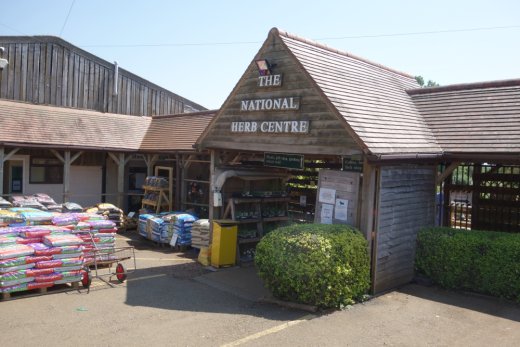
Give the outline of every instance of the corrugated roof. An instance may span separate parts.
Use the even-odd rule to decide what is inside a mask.
[[[201,112],[173,116],[143,117],[104,113],[92,111],[40,105],[4,100],[0,100],[0,144],[10,144],[24,146],[45,146],[57,148],[70,148],[100,150],[129,151],[158,151],[167,150],[171,151],[188,150],[193,150],[192,146],[200,134],[211,119],[214,112]]]
[[[205,111],[203,112],[190,113],[167,116],[156,116],[152,118],[152,121],[140,146],[140,150],[145,151],[156,152],[178,150],[192,151],[195,143],[197,139],[206,128],[215,115],[217,111]]]
[[[408,91],[415,104],[432,130],[438,142],[446,153],[503,153],[520,152],[520,80],[508,80],[469,84],[465,84],[413,90]]]
[[[285,44],[298,60],[324,94],[353,130],[372,154],[427,153],[441,153],[440,148],[423,118],[416,108],[406,90],[418,87],[416,80],[411,76],[341,51],[287,33],[274,28],[271,32],[280,36]]]

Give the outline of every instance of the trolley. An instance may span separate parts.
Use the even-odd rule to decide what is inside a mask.
[[[96,243],[91,232],[87,232],[90,236],[93,248],[84,251],[84,272],[82,280],[82,285],[89,289],[93,278],[97,278],[113,287],[112,278],[113,276],[122,284],[127,278],[128,273],[136,269],[135,249],[131,246],[103,248],[101,245]]]

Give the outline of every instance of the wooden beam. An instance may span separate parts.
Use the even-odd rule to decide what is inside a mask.
[[[152,176],[153,174],[153,167],[155,163],[156,163],[158,159],[158,155],[153,155],[147,154],[149,155],[144,156],[144,160],[146,165],[147,165],[147,176]]]
[[[116,164],[117,165],[119,165],[119,158],[114,154],[112,152],[108,152],[108,154],[113,160]]]
[[[50,150],[63,164],[65,161],[65,160],[63,156],[56,150],[54,149],[50,149]]]
[[[438,185],[442,183],[460,164],[461,162],[459,161],[457,161],[452,163],[439,175],[437,175],[436,180],[436,185]]]
[[[77,153],[72,157],[71,158],[70,162],[71,164],[79,158],[79,157],[85,152],[81,151]]]
[[[186,159],[184,163],[185,169],[188,169],[191,165],[194,160],[195,160],[196,156],[194,155],[189,155],[187,159]]]
[[[20,149],[21,148],[15,148],[8,153],[4,155],[4,157],[3,161],[6,162],[4,161],[10,160],[10,158],[16,154]]]

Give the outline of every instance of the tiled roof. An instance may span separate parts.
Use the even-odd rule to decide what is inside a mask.
[[[406,89],[417,88],[418,84],[413,77],[366,60],[284,32],[275,28],[273,31],[278,34],[324,94],[372,154],[425,153],[440,153],[441,151],[431,131],[413,103],[410,96],[406,93]]]
[[[203,111],[205,112],[188,113],[169,116],[156,116],[152,118],[152,121],[141,144],[140,150],[153,152],[170,151],[174,150],[179,151],[193,151],[193,146],[200,135],[205,129],[215,115],[217,111]]]
[[[446,153],[469,153],[473,152],[500,153],[520,152],[520,80],[507,80],[490,82],[456,85],[432,88],[425,88],[408,91],[413,101],[432,130],[438,142]]]
[[[210,112],[203,112],[173,116],[143,117],[103,113],[92,111],[58,107],[37,105],[4,100],[0,100],[0,144],[61,148],[125,151],[163,151],[192,150],[192,146],[211,118],[214,113]]]

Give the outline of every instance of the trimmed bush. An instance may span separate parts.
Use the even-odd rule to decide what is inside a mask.
[[[271,290],[274,296],[283,300],[313,305],[323,308],[340,308],[353,303],[362,299],[369,289],[370,279],[369,275],[370,263],[367,248],[367,242],[361,233],[354,228],[344,225],[302,224],[295,224],[290,226],[279,228],[266,235],[257,246],[255,260],[259,273],[267,288]]]
[[[427,276],[442,287],[454,289],[462,289],[514,300],[520,302],[520,234],[497,232],[460,230],[447,228],[428,228],[420,231],[417,238],[416,268],[418,272]]]

